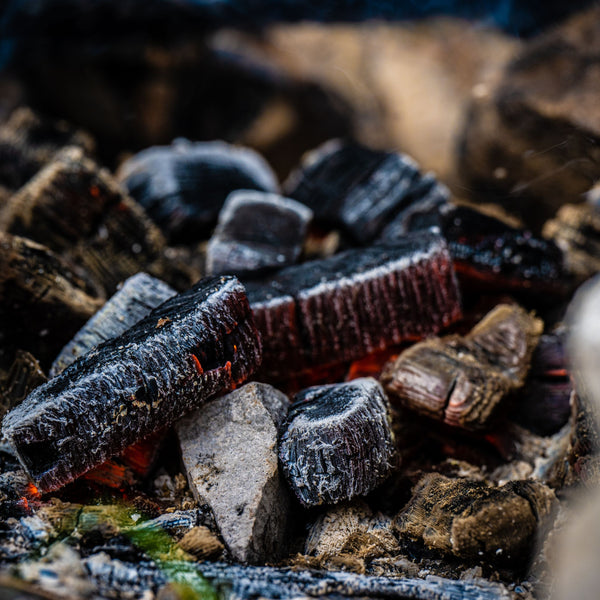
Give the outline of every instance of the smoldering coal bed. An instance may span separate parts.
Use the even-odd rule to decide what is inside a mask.
[[[563,532],[573,530],[574,495],[598,483],[595,347],[597,285],[588,285],[565,315],[578,286],[596,274],[600,263],[595,108],[585,101],[599,91],[592,76],[566,86],[552,47],[568,48],[563,57],[585,69],[598,62],[587,41],[597,37],[597,7],[529,40],[450,18],[414,23],[297,24],[264,23],[260,32],[215,28],[240,23],[233,2],[207,15],[205,3],[172,3],[135,15],[130,6],[85,9],[74,2],[69,22],[41,2],[35,14],[24,3],[0,18],[11,43],[2,53],[0,117],[0,597],[177,600],[192,598],[543,598],[574,589],[572,563],[560,554]],[[532,30],[526,11],[512,16],[515,29]],[[39,27],[47,19],[61,30],[60,39]],[[70,30],[81,14],[85,36]],[[577,584],[593,586],[593,569]],[[100,39],[113,19],[112,37]]]

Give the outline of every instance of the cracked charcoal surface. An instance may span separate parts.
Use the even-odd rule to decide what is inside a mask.
[[[498,305],[464,337],[455,335],[427,340],[411,347],[385,367],[381,379],[383,386],[389,394],[411,409],[454,426],[470,429],[481,429],[489,426],[501,403],[508,393],[523,386],[530,364],[532,355],[543,329],[543,322],[516,305]]]
[[[125,281],[119,291],[111,297],[97,313],[79,330],[75,336],[62,350],[53,363],[49,373],[51,377],[57,375],[78,358],[96,346],[123,333],[132,326],[146,316],[155,308],[176,294],[175,290],[162,281],[144,273],[138,273]]]
[[[43,491],[55,490],[148,434],[173,422],[211,396],[230,389],[247,378],[260,362],[260,341],[254,326],[243,286],[233,277],[203,279],[191,289],[168,300],[122,335],[97,347],[46,384],[38,388],[21,404],[3,419],[3,432],[36,485]]]
[[[282,600],[290,600],[301,597],[328,598],[352,597],[363,598],[389,598],[419,600],[516,600],[516,595],[508,590],[504,585],[480,579],[454,580],[431,576],[426,579],[374,577],[341,572],[329,572],[232,565],[221,563],[201,563],[193,567],[194,572],[202,574],[214,587],[222,593],[225,600],[250,600],[256,598],[278,598]],[[164,574],[153,562],[137,566],[101,555],[94,555],[84,560],[85,567],[94,584],[100,592],[114,590],[130,591],[139,594],[141,590],[149,588],[155,590],[167,582]]]
[[[343,229],[360,243],[369,243],[379,234],[387,222],[394,219],[403,220],[403,213],[412,211],[411,206],[417,200],[428,206],[437,206],[446,202],[449,196],[448,190],[430,175],[422,176],[415,161],[403,154],[372,150],[358,144],[332,140],[309,154],[300,170],[292,174],[285,187],[287,195],[304,203],[314,211],[316,220]]]
[[[451,479],[434,472],[425,476],[414,490],[412,499],[396,519],[394,527],[402,540],[422,543],[431,550],[455,556],[472,563],[486,561],[492,564],[503,564],[524,568],[532,552],[538,526],[543,528],[546,519],[551,518],[556,499],[552,490],[537,482],[529,481],[511,482],[503,486],[490,486],[483,482],[464,479]]]
[[[66,146],[77,146],[88,152],[92,152],[94,144],[90,137],[85,133],[75,129],[63,121],[52,121],[41,118],[28,108],[21,107],[13,111],[8,121],[0,127],[0,184],[14,191],[24,185],[41,168],[54,157],[59,150]]]
[[[312,218],[312,211],[299,202],[278,195],[254,191],[240,190],[229,195],[219,215],[219,221],[207,249],[207,272],[214,274],[226,273],[237,274],[281,267],[297,262],[301,252],[308,224]]]
[[[468,282],[496,290],[529,291],[533,294],[551,293],[561,295],[568,291],[571,286],[562,253],[553,241],[537,236],[526,230],[513,227],[499,219],[468,207],[449,204],[412,215],[405,227],[398,231],[392,223],[384,232],[381,239],[391,241],[406,231],[417,231],[437,226],[446,240],[459,277]]]
[[[89,282],[78,275],[71,266],[44,246],[27,239],[0,232],[0,321],[4,324],[0,330],[0,346],[12,346],[31,351],[45,365],[59,350],[98,309],[103,304],[103,297]]]
[[[171,146],[152,147],[138,153],[124,163],[119,170],[118,177],[128,191],[146,210],[151,217],[172,241],[185,242],[200,240],[216,222],[220,211],[229,193],[237,189],[253,189],[268,192],[278,192],[278,183],[268,164],[254,151],[220,142],[201,142],[193,143],[178,138]]]
[[[290,508],[289,494],[280,472],[277,453],[278,429],[287,413],[289,402],[287,396],[267,384],[249,383],[231,393],[210,402],[180,421],[176,426],[181,448],[183,462],[191,490],[198,501],[208,504],[213,511],[221,536],[235,560],[243,562],[262,562],[275,560],[285,552]]]
[[[304,506],[331,504],[367,494],[388,476],[394,451],[388,400],[380,385],[373,378],[362,378],[347,383],[310,387],[295,396],[279,446],[279,456],[286,479],[297,497]]]
[[[288,267],[270,277],[245,282],[255,321],[263,339],[263,365],[261,373],[274,378],[284,378],[314,366],[321,366],[358,359],[367,354],[407,340],[421,339],[449,325],[461,317],[460,297],[450,258],[444,240],[430,231],[406,236],[393,245],[384,245],[346,251],[328,258]]]

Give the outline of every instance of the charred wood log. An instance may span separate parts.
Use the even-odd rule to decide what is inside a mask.
[[[121,336],[103,344],[74,363],[51,381],[36,390],[3,420],[3,433],[36,485],[43,491],[56,489],[147,435],[171,423],[211,396],[230,389],[245,380],[260,362],[260,344],[243,288],[235,278],[222,277],[203,280],[187,292],[170,299]]]

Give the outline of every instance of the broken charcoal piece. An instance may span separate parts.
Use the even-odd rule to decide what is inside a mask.
[[[492,311],[464,337],[455,335],[427,340],[412,346],[385,367],[381,380],[386,391],[408,408],[451,425],[468,429],[481,429],[489,426],[503,399],[511,392],[523,386],[530,364],[532,355],[543,329],[543,322],[516,305],[499,305]]]
[[[286,549],[290,498],[279,469],[277,453],[278,428],[285,417],[289,403],[287,396],[267,384],[250,383],[203,406],[179,422],[176,427],[185,468],[191,490],[198,501],[210,505],[222,538],[234,559],[241,562],[265,562],[282,556]]]
[[[423,544],[428,549],[447,555],[452,555],[469,563],[487,563],[491,565],[503,565],[515,568],[526,568],[534,547],[538,527],[545,527],[547,517],[557,502],[553,492],[543,484],[533,481],[511,482],[503,486],[491,486],[482,481],[463,479],[451,479],[436,473],[432,473],[425,476],[415,488],[410,502],[395,519],[394,528],[402,542]]]
[[[259,555],[278,555],[281,551],[283,530],[288,502],[286,491],[278,481],[274,432],[287,411],[288,397],[267,385],[251,383],[206,406],[206,411],[198,410],[178,424],[178,432],[190,486],[199,501],[208,503],[227,546],[237,560],[256,560]],[[251,470],[239,457],[256,450],[256,457],[263,463]],[[246,489],[237,489],[236,485],[229,485],[237,480],[246,482]],[[215,452],[208,442],[216,439]]]
[[[580,281],[587,279],[600,271],[600,211],[597,206],[593,206],[589,204],[565,204],[559,210],[554,218],[546,222],[542,232],[545,237],[553,241],[564,252],[567,269]]]
[[[373,150],[357,144],[332,140],[310,153],[301,168],[291,175],[285,186],[287,195],[309,206],[314,212],[316,220],[344,230],[360,243],[368,243],[378,235],[386,223],[395,218],[401,219],[402,212],[410,211],[413,204],[422,200],[429,206],[443,204],[449,199],[449,192],[430,175],[422,176],[417,165],[410,157],[403,154]]]
[[[123,333],[132,326],[146,316],[155,308],[176,294],[175,290],[162,281],[144,273],[138,273],[125,281],[122,286],[86,324],[79,330],[75,336],[62,350],[52,365],[50,372],[50,377],[54,377],[66,368],[70,364],[96,346]]]
[[[390,242],[407,231],[417,231],[436,226],[446,240],[459,278],[470,285],[494,290],[509,290],[539,294],[549,293],[563,295],[572,287],[561,250],[553,241],[535,236],[527,230],[516,228],[500,219],[467,206],[447,204],[440,207],[413,213],[400,230],[392,223],[383,233],[380,239]]]
[[[260,338],[254,326],[243,286],[233,277],[203,279],[191,289],[168,300],[119,337],[100,345],[78,360],[49,382],[39,387],[3,419],[3,434],[32,479],[43,492],[57,489],[151,433],[170,424],[214,395],[231,389],[250,376],[260,362]]]
[[[391,530],[391,520],[381,514],[375,515],[364,502],[355,501],[351,503],[344,503],[331,508],[326,512],[319,516],[311,526],[305,543],[305,554],[324,558],[333,557],[343,554],[348,554],[357,558],[371,559],[400,551],[397,540]]]
[[[22,107],[13,111],[8,121],[0,127],[0,184],[12,190],[16,190],[22,186],[42,168],[45,164],[51,160],[60,149],[66,146],[78,146],[88,153],[92,152],[95,147],[90,135],[75,129],[64,121],[54,121],[41,118],[28,108]]]
[[[278,184],[274,174],[261,156],[250,149],[233,146],[222,142],[201,142],[193,143],[179,138],[170,146],[151,147],[138,153],[124,163],[119,169],[118,178],[131,195],[144,207],[148,214],[161,228],[171,241],[182,243],[201,240],[216,222],[220,211],[229,193],[238,189],[249,189],[270,192],[278,192]]]
[[[301,252],[308,224],[312,218],[312,211],[303,204],[278,195],[255,191],[241,190],[229,195],[219,215],[219,221],[207,249],[207,272],[211,274],[239,274],[285,266],[297,262]]]
[[[8,372],[5,378],[0,379],[0,417],[23,401],[28,394],[38,386],[46,382],[47,378],[35,357],[28,352],[18,350],[16,354],[15,359]]]
[[[0,232],[0,321],[4,324],[0,330],[0,341],[4,344],[12,344],[32,352],[44,363],[52,358],[86,321],[96,312],[103,302],[103,297],[93,285],[74,272],[72,267],[44,246],[27,239]]]
[[[134,274],[159,257],[166,244],[161,233],[145,214],[141,207],[123,193],[119,185],[105,169],[101,169],[78,148],[67,148],[61,152],[26,185],[7,202],[0,213],[0,229],[13,234],[22,235],[44,244],[84,268],[111,294],[122,280]]]
[[[382,245],[347,251],[328,258],[288,267],[269,277],[245,281],[256,324],[263,337],[263,366],[261,373],[273,378],[285,378],[315,366],[324,366],[358,359],[370,353],[404,341],[419,339],[437,332],[461,317],[459,292],[447,248],[442,238],[430,231],[406,236],[393,245]]]
[[[378,382],[370,377],[351,381],[352,382],[310,387],[295,396],[279,446],[279,457],[288,483],[301,503],[306,507],[334,503],[366,495],[387,477],[391,469],[394,445],[389,404],[386,396]]]

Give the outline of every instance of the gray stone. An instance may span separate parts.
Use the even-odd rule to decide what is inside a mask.
[[[191,490],[199,502],[208,504],[213,512],[222,537],[234,559],[241,562],[262,562],[274,559],[284,551],[289,511],[289,495],[280,475],[277,454],[278,428],[287,410],[288,400],[285,395],[269,385],[258,383],[250,383],[207,404],[181,421],[177,426],[183,461]]]

